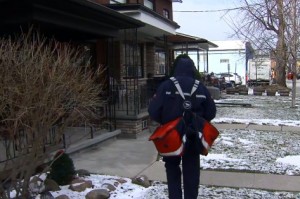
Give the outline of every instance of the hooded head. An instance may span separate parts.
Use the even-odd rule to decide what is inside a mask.
[[[196,73],[196,69],[193,61],[188,55],[184,54],[183,55],[179,55],[175,60],[174,65],[174,72],[173,76],[186,76],[190,77],[195,78]]]

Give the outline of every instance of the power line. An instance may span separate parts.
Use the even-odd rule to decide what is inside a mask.
[[[205,13],[212,12],[210,13],[215,12],[220,12],[229,11],[241,9],[243,7],[238,8],[234,8],[226,9],[212,10],[198,10],[190,11],[192,10],[180,11],[176,11],[176,10],[172,12],[187,12],[185,13],[190,12],[193,13],[191,12]]]
[[[195,12],[193,13],[207,13],[211,12],[209,13],[216,12],[222,12],[227,11],[225,12],[236,10],[245,9],[245,8],[257,5],[259,4],[254,4],[252,5],[245,6],[230,8],[225,9],[211,10],[187,10],[183,11],[185,10],[180,11],[182,10],[172,11],[175,12],[180,12],[191,13]]]

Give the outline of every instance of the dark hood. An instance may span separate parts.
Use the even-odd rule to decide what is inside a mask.
[[[194,62],[189,58],[180,58],[176,63],[174,72],[174,76],[186,76],[190,77],[195,78],[195,73],[196,67],[195,69]]]

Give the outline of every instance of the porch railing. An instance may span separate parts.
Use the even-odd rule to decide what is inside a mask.
[[[129,116],[137,115],[144,111],[147,111],[147,109],[149,102],[147,87],[147,85],[140,85],[136,87],[138,88],[124,88],[124,86],[120,85],[114,88],[112,92],[113,94],[112,98],[113,104],[114,107],[115,105],[116,114],[128,115]]]

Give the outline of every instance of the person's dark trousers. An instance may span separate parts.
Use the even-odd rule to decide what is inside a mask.
[[[197,199],[199,186],[200,172],[200,159],[199,155],[191,155],[185,154],[182,158],[182,167],[184,190],[184,199]],[[169,195],[169,199],[182,199],[181,178],[181,171],[180,167],[181,157],[164,157],[163,159],[165,162],[166,171]]]

